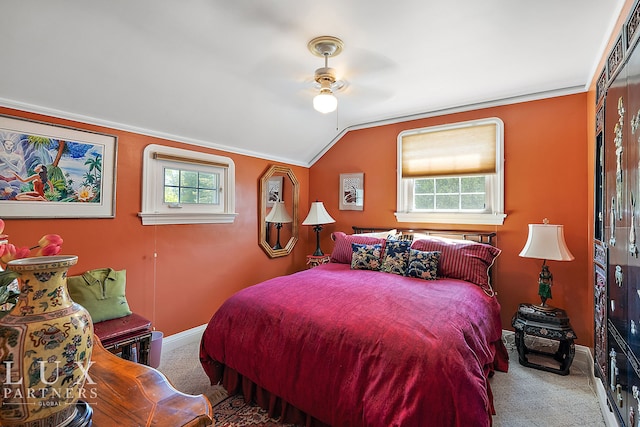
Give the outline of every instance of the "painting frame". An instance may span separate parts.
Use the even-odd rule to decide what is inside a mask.
[[[281,175],[270,177],[267,182],[266,203],[267,207],[272,207],[276,201],[284,202],[283,195],[284,179],[285,178]]]
[[[0,115],[0,210],[2,218],[115,218],[116,169],[117,157],[117,136],[12,116]]]
[[[342,173],[340,176],[339,201],[339,210],[351,210],[362,211],[364,207],[364,173]]]

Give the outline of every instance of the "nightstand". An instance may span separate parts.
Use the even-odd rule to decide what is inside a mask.
[[[564,310],[557,308],[544,308],[531,304],[520,304],[517,312],[512,319],[512,325],[515,329],[515,341],[521,365],[551,372],[563,375],[567,375],[575,354],[574,339],[577,338],[570,324],[568,316]],[[527,335],[558,342],[556,352],[548,352],[526,347],[525,340]],[[559,364],[558,368],[528,361],[527,353],[551,359]]]
[[[306,263],[309,269],[317,266],[320,265],[325,264],[330,262],[330,255],[328,254],[323,254],[325,255],[317,256],[311,255],[307,255],[307,261]]]

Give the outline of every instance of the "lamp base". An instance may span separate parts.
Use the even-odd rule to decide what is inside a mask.
[[[320,231],[321,231],[323,227],[320,223],[319,225],[315,225],[313,229],[316,234],[316,244],[317,242],[315,253],[314,251],[313,256],[322,256],[324,255],[321,249],[320,244]]]
[[[540,303],[542,304],[532,305],[532,306],[535,310],[547,312],[551,312],[556,310],[558,309],[554,307],[545,303]]]

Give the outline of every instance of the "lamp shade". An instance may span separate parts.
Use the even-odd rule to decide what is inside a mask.
[[[323,90],[320,94],[316,95],[313,100],[313,105],[315,110],[324,114],[332,112],[336,110],[337,106],[337,99],[330,90]]]
[[[559,261],[570,261],[575,259],[569,250],[564,239],[563,225],[554,225],[553,224],[528,224],[529,232],[527,241],[519,256],[523,257]]]
[[[301,225],[318,225],[323,224],[334,223],[335,221],[329,214],[326,210],[322,202],[318,201],[312,203],[309,213]]]
[[[273,207],[267,216],[266,215],[265,221],[271,223],[288,223],[292,222],[292,218],[288,213],[284,205],[284,202],[279,201],[274,203]]]

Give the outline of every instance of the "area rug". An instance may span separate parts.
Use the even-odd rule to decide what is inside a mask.
[[[228,397],[216,404],[213,408],[215,423],[215,427],[296,427],[292,424],[283,424],[274,419],[270,418],[265,410],[257,406],[245,403],[243,395],[236,395]]]

